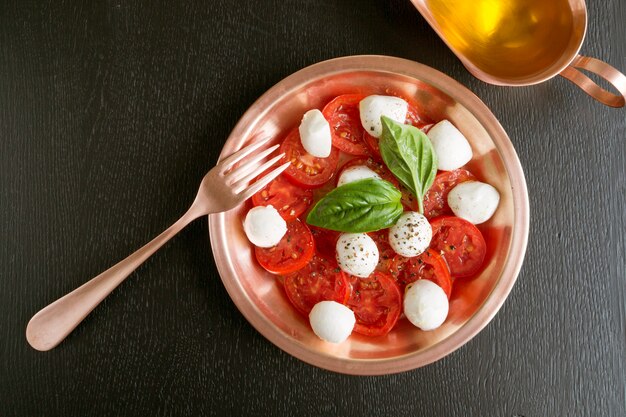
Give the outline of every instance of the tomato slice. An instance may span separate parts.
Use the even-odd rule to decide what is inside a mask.
[[[402,294],[407,285],[420,279],[426,279],[433,282],[443,289],[449,299],[451,295],[452,287],[452,282],[449,270],[445,261],[438,253],[429,248],[427,251],[415,257],[407,258],[397,255],[394,257],[392,267],[393,271],[391,276],[395,276],[396,280]]]
[[[370,154],[363,140],[364,130],[361,123],[359,107],[359,102],[367,96],[359,94],[347,94],[338,96],[325,106],[322,112],[330,126],[333,146],[351,155],[362,156]]]
[[[376,244],[378,248],[379,254],[379,261],[376,270],[384,273],[389,274],[393,271],[393,260],[396,255],[395,251],[392,248],[389,243],[388,238],[389,229],[385,229],[369,233],[367,234],[373,239]]]
[[[329,259],[335,259],[336,248],[340,233],[336,231],[332,230],[325,229],[321,227],[309,226],[311,233],[315,242],[315,250],[317,254],[327,257]]]
[[[252,203],[256,206],[265,206],[272,205],[287,222],[297,217],[305,211],[311,203],[313,198],[313,194],[311,190],[302,188],[295,185],[290,182],[282,175],[280,175],[257,193],[252,196]]]
[[[284,277],[284,287],[288,298],[297,310],[304,315],[308,315],[317,302],[329,300],[344,304],[349,299],[351,291],[351,286],[346,274],[340,270],[336,263],[325,257],[315,255],[305,267]]]
[[[419,206],[418,202],[416,198],[411,191],[402,185],[400,184],[399,189],[401,193],[401,202],[406,210],[413,211],[419,211]]]
[[[295,219],[287,223],[287,231],[279,243],[275,246],[268,248],[255,247],[255,253],[257,260],[262,267],[271,273],[280,274],[287,274],[298,270],[302,268],[310,261],[314,254],[314,244],[313,237],[307,226],[298,219]]]
[[[452,277],[458,278],[471,276],[480,270],[486,253],[486,243],[480,231],[471,223],[458,217],[452,216],[442,216],[432,220],[431,223],[433,234],[430,247],[441,254],[446,261]]]
[[[313,188],[321,186],[329,180],[333,175],[336,168],[339,156],[339,152],[336,147],[332,147],[329,157],[325,158],[321,158],[315,157],[306,152],[302,145],[298,128],[294,128],[285,138],[280,148],[280,152],[285,154],[284,160],[291,161],[291,165],[283,172],[285,176],[296,185],[306,188]]]
[[[421,115],[417,105],[410,100],[403,98],[408,102],[408,106],[406,119],[406,123],[415,126],[423,131],[427,131],[432,126],[428,120],[427,120]]]
[[[421,117],[418,110],[417,111],[417,106],[410,101],[405,98],[401,97],[408,102],[408,107],[406,119],[404,124],[410,124],[420,129],[429,128],[431,127],[430,122]],[[364,130],[363,140],[369,149],[372,156],[378,160],[382,160],[379,147],[379,139],[370,135]]]
[[[369,336],[379,336],[387,334],[395,325],[400,315],[402,308],[402,296],[397,286],[392,278],[387,274],[379,272],[375,272],[367,278],[351,277],[350,281],[352,285],[352,295],[348,301],[347,306],[352,309],[355,314],[356,320],[354,331],[361,334]]]
[[[460,183],[471,180],[475,180],[475,176],[470,172],[464,169],[457,169],[452,171],[443,171],[438,173],[432,185],[424,197],[424,215],[429,219],[446,214],[453,214],[447,202],[448,195],[452,188]]]
[[[346,162],[339,170],[337,176],[337,181],[342,173],[348,168],[356,166],[365,166],[378,174],[382,179],[392,183],[395,187],[399,187],[399,182],[390,170],[381,162],[377,161],[370,157],[365,158],[354,158]]]

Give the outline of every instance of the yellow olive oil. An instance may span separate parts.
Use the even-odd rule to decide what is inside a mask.
[[[440,28],[442,35],[456,52],[464,56],[481,70],[493,76],[512,79],[530,76],[548,68],[559,60],[570,41],[573,22],[571,8],[567,0],[425,0]]]

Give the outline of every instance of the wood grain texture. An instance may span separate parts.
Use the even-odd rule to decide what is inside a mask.
[[[0,403],[0,416],[194,416],[203,415],[498,416],[626,416],[626,112],[598,105],[565,80],[557,79],[537,86],[513,89],[489,86],[471,77],[406,0],[398,0],[271,0],[44,2],[6,1],[0,5],[0,234]],[[24,337],[25,324],[35,312],[141,246],[185,212],[205,171],[215,162],[226,137],[244,110],[269,87],[294,71],[327,58],[363,53],[392,55],[415,60],[445,72],[475,91],[495,113],[514,143],[526,172],[531,203],[531,232],[525,264],[509,299],[490,325],[462,349],[426,368],[386,377],[352,377],[319,370],[294,359],[270,344],[245,321],[228,297],[211,259],[206,220],[197,221],[162,249],[117,290],[58,348],[43,354],[30,349]],[[621,0],[589,1],[589,29],[581,53],[602,59],[626,71],[626,7]]]

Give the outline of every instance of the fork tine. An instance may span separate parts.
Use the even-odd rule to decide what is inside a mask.
[[[238,190],[243,189],[248,182],[257,177],[270,168],[277,162],[281,160],[285,156],[284,152],[283,154],[278,155],[273,158],[262,165],[253,170],[248,174],[244,176],[239,174],[239,177],[244,177],[236,181],[231,182],[230,185],[234,190]],[[251,169],[246,169],[249,171]]]
[[[261,161],[277,149],[281,145],[277,144],[255,155],[246,161],[229,173],[226,176],[227,183],[232,184],[239,181],[242,178],[247,176],[258,164]],[[270,167],[268,166],[266,169]],[[259,172],[257,175],[261,173]]]
[[[258,192],[288,168],[291,162],[289,161],[277,168],[260,179],[250,186],[239,193],[243,198],[245,200],[249,198]]]
[[[236,163],[248,155],[261,147],[266,144],[271,140],[271,137],[266,137],[243,148],[239,150],[220,161],[218,163],[221,167],[221,173],[225,172],[226,170],[230,168]]]

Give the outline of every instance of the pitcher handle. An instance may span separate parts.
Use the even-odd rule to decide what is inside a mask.
[[[615,107],[622,107],[625,105],[626,91],[626,76],[610,65],[600,60],[580,55],[577,55],[567,68],[562,71],[559,74],[571,81],[596,100],[608,106]],[[576,68],[584,69],[598,75],[610,83],[618,90],[621,95],[614,94],[604,89]]]

